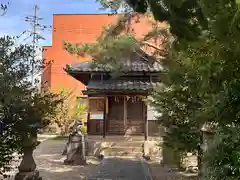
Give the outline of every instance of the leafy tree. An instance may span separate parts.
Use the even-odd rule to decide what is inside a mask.
[[[120,70],[123,66],[125,61],[123,60],[129,60],[141,57],[147,61],[149,60],[145,58],[144,52],[147,48],[147,52],[154,56],[156,60],[160,60],[164,56],[166,55],[171,44],[171,36],[167,28],[163,28],[163,25],[157,23],[153,20],[151,16],[147,15],[140,15],[136,13],[127,13],[119,16],[116,23],[104,28],[102,34],[95,43],[87,44],[80,44],[82,43],[73,44],[68,42],[64,42],[64,46],[66,50],[72,54],[76,54],[80,56],[87,54],[91,56],[93,61],[103,65],[107,68],[111,68]],[[141,37],[137,39],[132,32],[134,29],[134,24],[140,23],[143,18],[151,25],[151,30]],[[155,45],[152,41],[159,41]]]
[[[63,99],[63,103],[59,104],[57,108],[57,112],[56,116],[52,119],[52,124],[56,124],[60,129],[60,131],[61,135],[65,135],[69,134],[71,130],[71,126],[74,124],[75,120],[84,120],[85,123],[86,118],[83,116],[86,115],[87,107],[87,105],[82,102],[77,100],[75,96],[71,96],[73,95],[73,92],[70,90],[65,89],[61,89],[59,93],[59,96]]]
[[[160,123],[168,129],[166,133],[165,144],[173,148],[174,150],[183,154],[187,152],[197,153],[198,157],[199,167],[200,168],[202,156],[201,143],[202,145],[202,126],[207,122],[215,122],[208,112],[209,108],[206,106],[212,94],[216,93],[218,91],[213,87],[218,83],[212,73],[215,73],[219,66],[218,60],[216,59],[210,61],[207,57],[215,55],[211,48],[215,47],[216,45],[214,41],[210,41],[208,34],[194,43],[189,43],[185,51],[179,51],[171,48],[171,54],[162,62],[164,67],[167,69],[167,73],[162,78],[162,80],[165,85],[165,89],[156,89],[152,96],[153,96],[153,101],[151,102],[157,111],[162,113],[162,117],[159,117]],[[212,87],[209,87],[210,83]]]
[[[211,147],[207,152],[205,156],[206,165],[203,178],[205,180],[211,179],[212,180],[232,180],[239,179],[240,176],[239,171],[239,160],[240,160],[239,156],[240,150],[239,143],[240,133],[239,135],[240,129],[239,125],[235,126],[229,126],[223,127],[217,131],[217,135],[215,139],[212,143]]]
[[[177,54],[179,52],[171,49],[171,53],[169,53],[170,48],[178,43],[172,44],[173,40],[168,28],[159,26],[159,22],[156,22],[149,13],[143,16],[129,10],[127,13],[119,17],[116,23],[105,29],[103,34],[94,44],[74,45],[65,43],[66,48],[69,52],[81,55],[84,53],[89,53],[98,64],[111,65],[115,70],[117,69],[121,70],[124,60],[132,59],[135,56],[142,56],[141,51],[151,48],[151,54],[154,61],[157,61],[162,64],[169,72],[167,76],[163,75],[162,76],[164,82],[167,87],[165,92],[157,91],[154,95],[155,100],[153,104],[159,112],[173,112],[171,121],[167,119],[171,118],[167,114],[163,116],[167,118],[161,122],[164,126],[168,127],[172,135],[168,138],[175,141],[170,141],[175,149],[183,151],[196,151],[199,149],[201,141],[200,135],[201,133],[200,129],[203,122],[196,123],[193,119],[189,122],[190,116],[196,110],[201,107],[201,102],[198,102],[200,95],[196,92],[201,84],[195,78],[199,78],[195,72],[196,69],[192,66],[190,62],[182,62],[181,56]],[[145,36],[140,39],[136,39],[131,33],[127,31],[132,24],[130,22],[137,17],[139,18],[139,23],[141,23],[141,18],[148,18],[152,25],[152,29]],[[197,53],[196,49],[191,55],[193,56],[202,50],[201,55],[204,56],[204,49],[202,48]],[[192,84],[191,87],[195,89],[186,88],[190,80]],[[159,43],[151,43],[152,39],[161,41]],[[108,3],[111,1],[106,1],[105,8]],[[177,101],[171,101],[174,97]],[[176,128],[177,124],[182,128]],[[205,50],[210,47],[204,46]],[[189,47],[188,49],[190,50],[195,47]],[[188,129],[190,125],[193,129]],[[168,88],[171,87],[171,92]],[[121,35],[123,31],[125,34]],[[169,126],[173,124],[176,126]],[[194,94],[191,93],[195,90]],[[115,7],[119,7],[117,4]],[[150,59],[146,59],[148,62]],[[189,140],[186,143],[185,140]],[[176,142],[180,142],[177,145]]]
[[[108,1],[104,0],[95,0],[101,4],[103,9],[110,9],[112,13],[124,12],[128,12],[133,10],[132,9],[124,0],[106,0]]]
[[[144,13],[149,12],[153,14],[155,20],[160,21],[167,21],[170,25],[170,32],[180,38],[191,40],[194,39],[200,35],[202,30],[207,28],[207,20],[203,13],[201,6],[201,1],[195,0],[186,0],[182,1],[168,0],[126,0],[118,1],[117,5],[115,2],[116,1],[100,0],[98,1],[105,7],[114,8],[116,12],[116,8],[119,8],[119,4],[126,4],[131,7],[134,12]]]
[[[125,0],[134,10],[141,13],[150,12],[157,21],[167,21],[169,24],[169,29],[174,38],[174,42],[172,43],[167,29],[149,32],[153,37],[162,38],[164,32],[168,32],[165,46],[161,49],[162,43],[158,46],[152,46],[158,54],[153,53],[154,60],[162,62],[167,74],[162,75],[162,79],[165,84],[165,89],[158,90],[153,94],[154,98],[154,104],[157,110],[164,112],[161,121],[169,130],[168,137],[171,141],[174,148],[181,150],[188,150],[192,151],[200,148],[201,138],[201,128],[204,123],[213,123],[218,124],[218,128],[225,131],[225,127],[231,125],[238,126],[239,112],[239,60],[239,46],[237,41],[240,37],[239,30],[239,11],[238,2],[234,0],[202,0],[198,1],[194,0],[177,1],[169,0],[154,1],[142,0],[137,1]],[[136,13],[129,11],[114,25],[100,39],[95,45],[86,45],[78,47],[74,46],[65,46],[72,52],[87,52],[94,57],[101,58],[97,63],[114,65],[117,70],[126,57],[131,57],[131,51],[138,55],[141,48],[141,40],[137,40],[128,34],[126,35],[120,35],[119,27],[126,28],[127,21]],[[210,175],[216,179],[221,179],[218,173]],[[236,143],[230,139],[229,145]],[[164,57],[164,61],[159,57],[159,54]],[[230,167],[230,174],[235,172]],[[225,162],[231,164],[231,159]],[[224,171],[226,178],[229,174]],[[224,166],[220,166],[219,169],[224,169]],[[101,3],[110,2],[102,0]],[[218,157],[222,154],[214,154]],[[164,48],[165,52],[161,52]],[[124,53],[116,53],[120,51]]]
[[[4,174],[11,166],[11,161],[14,157],[13,153],[21,154],[26,146],[36,146],[38,143],[36,139],[37,133],[43,128],[49,124],[51,119],[56,115],[56,106],[61,102],[61,98],[54,94],[46,92],[39,93],[38,90],[31,86],[29,79],[31,72],[31,57],[33,49],[31,46],[25,45],[16,45],[13,38],[6,36],[0,38],[0,90],[1,88],[0,97],[0,128],[1,126],[0,133],[1,133],[0,140],[0,175]],[[39,61],[36,65],[40,70],[43,63]]]
[[[181,124],[185,121],[181,120],[176,129],[176,122],[181,114],[198,124],[209,122],[217,124],[220,132],[217,137],[220,139],[210,152],[210,154],[205,160],[208,169],[212,170],[205,174],[205,179],[238,179],[240,175],[236,172],[239,168],[238,155],[239,151],[238,144],[236,139],[239,138],[237,133],[239,125],[239,90],[239,46],[235,39],[239,39],[239,9],[236,1],[203,1],[199,4],[205,18],[208,19],[208,27],[207,31],[203,31],[196,41],[192,42],[187,41],[187,43],[183,42],[182,36],[176,41],[171,51],[171,55],[177,55],[172,57],[172,61],[176,61],[180,58],[180,64],[183,70],[180,72],[188,71],[181,78],[175,77],[182,73],[176,72],[176,68],[169,67],[168,77],[170,76],[170,89],[167,93],[161,93],[156,100],[162,110],[166,110],[167,116],[170,120],[169,125],[171,127],[175,126],[174,130],[180,131],[180,133],[171,133],[171,138],[175,137],[178,138],[187,130],[197,126],[193,124],[189,123],[183,129]],[[193,72],[194,81],[188,80],[188,82],[183,86],[184,90],[191,90],[190,95],[182,92],[179,95],[176,86],[180,84],[172,80],[184,80],[186,75]],[[178,100],[191,100],[192,95],[200,106],[192,111],[192,106],[187,108],[187,114],[182,114],[186,112],[182,106],[186,107],[189,103],[182,104],[177,101],[175,105],[175,98]],[[184,138],[180,142],[187,143],[190,137]],[[174,103],[169,101],[168,96],[174,98]],[[188,67],[193,67],[193,71]],[[200,126],[197,130],[199,133]],[[192,144],[190,147],[194,147]]]

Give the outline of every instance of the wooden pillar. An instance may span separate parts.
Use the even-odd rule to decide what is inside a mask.
[[[90,130],[90,112],[88,112],[87,115],[87,134],[89,134]]]
[[[147,106],[144,102],[143,107],[144,105],[143,109],[143,113],[144,125],[144,138],[146,142],[148,139],[148,127],[147,112]]]
[[[126,125],[127,121],[127,103],[125,95],[124,97],[123,95],[124,101],[123,107],[124,106],[123,110],[123,114],[124,120],[123,118],[124,123],[123,121],[124,125],[124,132],[125,130],[126,131],[127,123]],[[126,132],[125,132],[125,133],[126,133]]]
[[[90,129],[90,100],[88,96],[87,98],[87,133],[88,135],[91,130]]]
[[[108,97],[104,96],[104,107],[103,122],[103,138],[107,137],[106,136],[106,132],[107,122],[106,123],[107,117],[107,106],[106,102],[107,104],[106,100],[107,102],[107,98]]]

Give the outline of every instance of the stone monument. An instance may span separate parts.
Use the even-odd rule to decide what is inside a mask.
[[[204,124],[202,128],[201,128],[203,140],[202,146],[201,146],[203,153],[203,157],[206,152],[207,154],[207,152],[211,146],[212,142],[213,143],[215,135],[215,133],[217,125],[215,124]],[[203,174],[207,171],[206,167],[207,166],[203,163],[200,170],[200,173]]]
[[[70,134],[69,139],[68,141],[65,149],[64,152],[66,155],[67,156],[64,162],[64,164],[78,165],[82,165],[86,164],[86,136],[81,130],[82,123],[80,122],[78,122],[78,123],[75,127],[74,131]]]

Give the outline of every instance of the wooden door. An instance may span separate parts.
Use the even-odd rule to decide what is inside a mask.
[[[111,96],[109,97],[108,98],[108,107],[107,124],[107,130],[108,134],[115,135],[120,135],[125,134],[124,117],[124,98],[122,97],[117,97]]]
[[[143,116],[144,110],[144,104],[142,100],[138,99],[131,98],[127,100],[126,97],[122,96],[120,97],[108,97],[108,104],[107,125],[107,130],[108,134],[115,135],[126,135],[124,134],[131,135],[137,135],[144,134],[144,114]]]
[[[144,132],[144,102],[140,99],[130,99],[126,101],[126,115],[125,126],[126,134],[130,134],[134,135],[143,134]]]

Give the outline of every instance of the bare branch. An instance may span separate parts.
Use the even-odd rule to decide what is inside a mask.
[[[163,48],[155,45],[151,43],[146,41],[142,41],[141,43],[142,45],[146,45],[155,49],[159,51],[162,51],[163,49]]]
[[[126,29],[128,25],[127,23],[134,17],[138,15],[138,13],[134,12],[128,12],[130,13],[126,13],[119,17],[116,23],[112,25],[111,25],[107,28],[105,30],[102,35],[105,39],[109,37],[117,36],[118,35]]]
[[[10,3],[9,2],[6,4],[0,4],[0,8],[2,12],[1,12],[0,16],[2,16],[6,14],[8,7]]]

